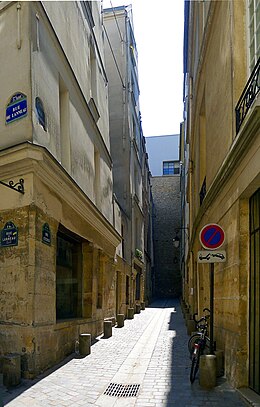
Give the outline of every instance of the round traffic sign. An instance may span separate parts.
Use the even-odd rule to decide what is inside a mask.
[[[223,244],[225,239],[225,235],[224,231],[219,225],[215,224],[209,224],[204,226],[200,232],[199,238],[202,245],[205,249],[214,250],[214,249],[218,249]]]

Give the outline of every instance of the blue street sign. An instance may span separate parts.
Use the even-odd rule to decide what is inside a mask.
[[[45,223],[42,228],[42,242],[48,245],[51,245],[51,233],[48,223]]]
[[[6,122],[4,123],[8,124],[12,122],[27,116],[27,96],[22,93],[16,93],[16,94],[12,96],[9,103],[6,108]]]
[[[7,222],[4,227],[4,228],[1,232],[1,245],[2,247],[17,246],[18,244],[18,229],[14,224],[13,222]]]

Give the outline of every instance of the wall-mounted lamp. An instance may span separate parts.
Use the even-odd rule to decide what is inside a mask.
[[[173,243],[175,248],[178,248],[180,244],[180,240],[178,236],[176,235],[174,239],[173,237]]]
[[[180,238],[178,236],[178,231],[181,230],[190,230],[186,227],[182,228],[177,228],[175,229],[176,233],[176,235],[173,239],[173,243],[175,248],[178,248],[180,244]],[[186,233],[186,236],[189,237],[188,233]]]

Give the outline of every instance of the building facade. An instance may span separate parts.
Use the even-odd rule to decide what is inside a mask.
[[[138,59],[133,27],[132,6],[121,6],[104,10],[105,44],[105,59],[108,78],[109,116],[111,147],[113,164],[113,175],[114,191],[121,210],[121,217],[122,221],[121,230],[123,242],[123,255],[121,260],[122,278],[126,288],[126,299],[125,308],[131,307],[150,298],[149,294],[144,294],[146,274],[150,275],[151,256],[148,233],[151,233],[151,227],[145,224],[145,220],[150,221],[150,187],[144,140],[142,130],[139,103],[138,68]]]
[[[144,291],[145,295],[144,299],[146,304],[149,304],[152,300],[154,296],[154,286],[155,282],[154,277],[154,241],[153,208],[154,208],[152,191],[151,176],[149,164],[148,155],[146,147],[146,139],[147,138],[143,137],[142,142],[143,155],[142,170],[142,186],[143,202],[144,224],[144,251],[145,273],[145,282]]]
[[[201,247],[199,234],[204,225],[211,223],[219,224],[225,231],[225,241],[221,249],[226,251],[226,262],[214,264],[214,337],[218,349],[224,350],[225,374],[230,382],[236,387],[250,387],[255,393],[260,394],[260,379],[259,292],[259,249],[260,157],[259,58],[260,54],[259,31],[259,3],[254,1],[232,1],[185,2],[185,31],[184,62],[185,84],[185,139],[187,144],[186,169],[188,175],[186,191],[189,217],[184,226],[189,226],[189,244],[184,282],[185,286],[184,297],[192,312],[202,313],[203,307],[210,307],[210,264],[199,264],[197,255]]]
[[[108,97],[107,78],[104,66],[104,53],[100,2],[0,2],[0,13],[2,22],[0,52],[1,62],[1,96],[0,145],[1,191],[0,214],[1,236],[0,259],[0,317],[1,323],[0,354],[15,352],[21,354],[23,377],[31,377],[61,360],[75,349],[75,342],[83,331],[96,336],[102,332],[104,318],[115,316],[120,298],[115,265],[116,254],[121,255],[121,214],[119,206],[113,198],[112,163],[108,123]]]

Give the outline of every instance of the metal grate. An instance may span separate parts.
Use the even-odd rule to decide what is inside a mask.
[[[105,390],[104,394],[107,395],[115,397],[136,397],[138,393],[140,386],[140,384],[124,384],[110,383],[106,390]]]

